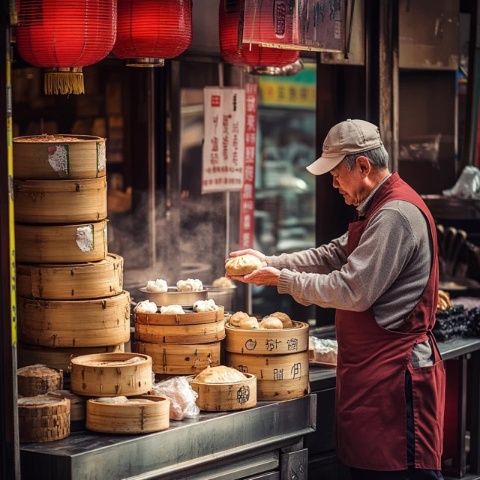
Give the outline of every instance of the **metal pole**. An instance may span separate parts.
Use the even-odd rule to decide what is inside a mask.
[[[19,439],[18,426],[16,370],[17,327],[16,321],[15,272],[15,250],[14,227],[13,194],[12,118],[11,81],[10,36],[8,2],[3,2],[1,9],[0,29],[1,33],[0,84],[1,99],[0,104],[0,258],[0,370],[2,388],[0,392],[0,478],[7,480],[20,478]]]
[[[225,230],[226,228],[225,235],[225,258],[229,258],[228,257],[230,250],[230,215],[231,203],[230,192],[226,190],[225,195]],[[224,66],[221,61],[218,65],[218,81],[219,87],[224,88]]]
[[[156,150],[155,131],[156,127],[155,114],[155,73],[153,67],[147,71],[147,114],[148,136],[148,226],[148,236],[149,240],[148,245],[149,251],[150,265],[155,268],[156,262],[156,223],[155,219],[156,215]]]

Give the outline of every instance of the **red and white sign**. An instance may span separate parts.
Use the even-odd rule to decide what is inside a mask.
[[[243,187],[241,191],[240,202],[240,213],[239,242],[240,248],[252,248],[254,245],[254,234],[255,188],[255,170],[256,148],[257,101],[257,83],[246,83],[245,88],[245,159]]]
[[[215,192],[238,191],[242,189],[244,174],[245,140],[245,90],[236,88],[206,87],[204,91],[204,135],[202,177],[202,194]]]

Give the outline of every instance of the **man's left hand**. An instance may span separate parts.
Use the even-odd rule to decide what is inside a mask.
[[[264,285],[277,286],[280,275],[280,270],[273,267],[265,267],[258,269],[247,275],[243,276],[235,276],[229,277],[234,280],[239,281],[245,283],[252,283],[258,285]]]

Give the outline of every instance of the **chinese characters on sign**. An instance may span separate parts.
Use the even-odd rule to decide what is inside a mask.
[[[254,221],[255,199],[255,167],[256,145],[257,102],[257,83],[246,83],[245,88],[245,159],[243,187],[241,191],[240,204],[240,215],[239,238],[240,248],[249,248],[254,246]]]
[[[205,131],[203,150],[202,181],[202,193],[233,191],[238,191],[242,188],[244,176],[245,138],[245,93],[244,89],[208,87],[204,89],[204,97],[205,111],[204,115]]]
[[[250,43],[279,48],[319,51],[332,51],[341,52],[345,50],[345,31],[347,7],[347,0],[264,0],[260,2],[253,0],[245,0],[243,38],[243,43]]]

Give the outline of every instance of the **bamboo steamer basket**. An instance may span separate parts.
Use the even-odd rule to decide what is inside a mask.
[[[35,300],[18,297],[17,301],[18,315],[20,327],[20,340],[26,343],[50,347],[98,347],[108,345],[116,345],[130,341],[130,328],[129,311],[130,297],[127,291],[118,295],[102,299],[74,301],[67,301]]]
[[[257,402],[257,379],[253,374],[245,373],[246,379],[240,381],[229,383],[207,383],[199,382],[194,379],[190,381],[193,390],[197,392],[198,396],[196,403],[201,410],[208,411],[230,411],[247,409],[255,406]]]
[[[280,381],[264,380],[258,381],[257,386],[257,390],[258,400],[268,401],[285,400],[298,398],[308,394],[310,389],[309,384],[309,375],[293,379]]]
[[[107,221],[103,221],[85,224],[59,225],[30,225],[16,224],[15,230],[16,244],[16,260],[20,263],[80,263],[97,261],[105,259],[107,255]]]
[[[34,265],[18,264],[16,269],[17,289],[17,294],[23,297],[40,299],[61,300],[78,300],[100,298],[112,296],[122,293],[123,287],[123,257],[113,254],[108,254],[106,258],[97,262],[90,262],[83,264],[73,265],[69,264],[65,265]]]
[[[152,367],[152,359],[147,355],[136,353],[104,353],[83,356],[73,358],[71,362],[71,391],[79,395],[97,397],[106,397],[123,395],[128,396],[140,395],[148,392],[152,387],[153,374]]]
[[[68,437],[70,433],[70,401],[67,399],[61,399],[53,398],[47,395],[40,395],[33,397],[25,397],[18,399],[18,415],[20,439],[21,442],[44,442],[58,440]]]
[[[70,400],[70,409],[71,431],[73,426],[85,422],[86,414],[86,399],[73,393],[68,390],[58,390],[54,391],[48,392],[47,396],[54,398],[61,399],[65,398]]]
[[[305,323],[294,321],[294,327],[282,329],[240,329],[227,324],[225,328],[226,334],[225,348],[227,352],[260,355],[258,354],[273,355],[279,355],[308,351],[308,334],[309,326]]]
[[[225,321],[221,320],[213,323],[186,325],[165,326],[163,325],[152,325],[136,323],[135,328],[135,335],[138,340],[143,342],[156,343],[193,344],[200,344],[211,343],[222,340],[225,336]]]
[[[43,365],[37,364],[19,368],[17,371],[17,376],[18,394],[22,396],[28,397],[45,394],[51,391],[62,389],[63,383],[63,371],[50,368]]]
[[[76,135],[38,135],[36,136],[17,137],[13,139],[14,177],[18,179],[57,179],[61,178],[78,179],[104,177],[106,173],[105,139],[96,136]]]
[[[89,179],[73,180],[15,180],[15,222],[34,224],[52,224],[79,223],[103,220],[107,217],[107,186],[106,177]]]
[[[212,323],[218,322],[224,320],[224,311],[223,307],[218,307],[217,311],[205,312],[187,312],[183,314],[165,314],[157,313],[153,314],[147,313],[135,313],[135,319],[137,323],[148,325],[178,326],[185,325],[194,325]]]
[[[189,375],[199,373],[207,367],[220,366],[221,342],[217,342],[204,344],[182,345],[174,344],[160,344],[137,342],[135,345],[135,351],[152,356],[153,368],[154,373],[159,374]]]
[[[177,287],[168,287],[167,292],[149,292],[144,286],[138,289],[144,297],[160,306],[179,305],[186,307],[190,307],[197,301],[207,299],[207,290],[195,291],[178,291]]]
[[[76,356],[86,355],[95,353],[116,352],[124,352],[124,344],[109,346],[92,347],[70,348],[52,348],[33,346],[19,343],[17,351],[18,365],[21,367],[36,364],[43,364],[53,369],[60,369],[64,372],[69,372],[71,359]]]
[[[124,434],[137,434],[161,431],[169,428],[169,422],[170,400],[166,398],[154,395],[142,395],[131,398],[134,400],[149,400],[153,403],[134,403],[130,402],[126,403],[112,404],[100,402],[96,399],[91,399],[87,401],[87,410],[86,425],[87,429],[97,432]]]
[[[309,389],[309,370],[308,351],[298,353],[281,355],[250,355],[231,353],[226,353],[226,362],[227,366],[235,368],[245,374],[248,373],[254,374],[257,378],[257,394],[259,400],[285,400],[300,397],[308,393]]]

